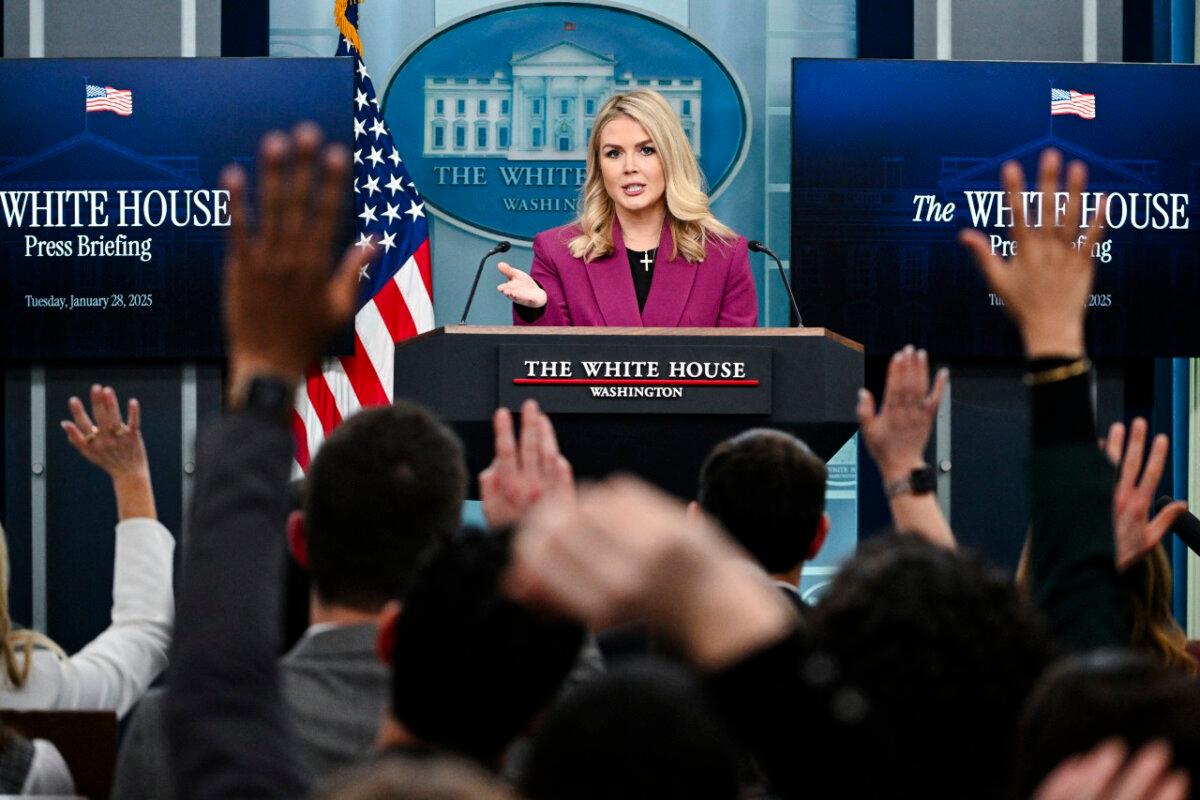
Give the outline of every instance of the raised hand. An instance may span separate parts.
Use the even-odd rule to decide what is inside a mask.
[[[147,454],[140,430],[140,406],[136,398],[128,401],[128,421],[123,420],[115,390],[93,384],[90,391],[91,417],[87,412],[82,401],[74,396],[69,399],[68,407],[72,420],[62,420],[61,425],[71,445],[87,460],[104,470],[112,479],[117,500],[119,518],[143,517],[156,518],[156,511],[152,493]]]
[[[529,274],[510,265],[505,262],[499,262],[497,268],[506,277],[507,281],[497,286],[497,290],[515,304],[532,308],[541,308],[547,304],[547,294]]]
[[[259,223],[256,231],[251,226],[244,172],[234,164],[226,168],[220,181],[229,194],[230,223],[225,271],[224,310],[231,365],[231,396],[237,399],[255,373],[269,373],[297,383],[307,365],[319,355],[328,337],[353,314],[360,271],[374,255],[372,246],[350,246],[335,267],[334,238],[340,226],[351,164],[345,148],[337,144],[322,149],[322,133],[308,122],[297,126],[290,136],[276,131],[263,136],[259,154]]]
[[[1084,355],[1083,321],[1094,276],[1093,247],[1102,237],[1102,211],[1092,219],[1082,245],[1076,240],[1082,223],[1082,196],[1087,184],[1087,169],[1081,162],[1072,162],[1067,172],[1068,203],[1062,225],[1055,225],[1055,193],[1059,190],[1062,162],[1061,155],[1052,148],[1042,152],[1038,188],[1041,193],[1041,227],[1030,227],[1021,195],[1025,190],[1025,176],[1019,163],[1012,161],[1005,163],[1001,178],[1014,214],[1012,234],[1016,244],[1016,255],[1007,262],[991,251],[987,237],[978,230],[963,230],[959,240],[969,248],[993,291],[1000,296],[1021,332],[1027,357],[1076,357]]]
[[[878,411],[872,394],[867,389],[861,389],[856,411],[867,448],[877,464],[885,481],[893,481],[904,477],[914,469],[924,466],[924,454],[941,399],[949,378],[947,369],[939,370],[931,388],[929,381],[929,365],[925,350],[915,350],[911,345],[894,354],[889,364],[882,406]]]
[[[1185,770],[1171,770],[1171,749],[1165,742],[1153,741],[1143,746],[1136,753],[1129,755],[1125,746],[1119,740],[1106,740],[1089,752],[1066,759],[1047,776],[1033,795],[1033,800],[1172,800],[1182,800],[1189,796],[1190,778]]]
[[[495,454],[492,462],[479,476],[483,513],[490,527],[496,529],[515,524],[537,502],[545,496],[552,496],[555,502],[572,503],[574,493],[573,472],[569,462],[560,452],[552,423],[533,400],[526,400],[522,407],[520,445],[514,436],[512,414],[502,407],[493,414]]]
[[[1113,520],[1117,569],[1122,572],[1156,546],[1187,507],[1184,501],[1174,501],[1152,516],[1150,512],[1156,489],[1161,479],[1169,449],[1169,438],[1163,434],[1155,436],[1143,471],[1142,464],[1148,430],[1147,421],[1137,417],[1132,423],[1126,443],[1126,428],[1121,422],[1113,423],[1104,444],[1105,452],[1112,463],[1119,466],[1119,475],[1113,491]]]
[[[513,545],[513,562],[506,581],[509,593],[519,600],[565,614],[596,628],[633,620],[647,621],[679,642],[699,667],[718,669],[787,634],[796,622],[794,610],[768,577],[710,521],[702,517],[689,518],[682,503],[633,478],[620,477],[580,489],[577,506],[542,502],[523,520]]]

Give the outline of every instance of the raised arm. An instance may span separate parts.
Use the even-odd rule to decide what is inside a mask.
[[[70,398],[68,406],[72,419],[61,422],[68,440],[85,459],[102,469],[111,478],[118,508],[113,584],[113,602],[110,626],[75,655],[65,660],[40,656],[27,684],[26,695],[29,704],[41,702],[60,709],[114,709],[120,717],[127,713],[166,665],[174,617],[174,600],[172,587],[174,539],[157,520],[146,451],[140,429],[140,406],[135,398],[128,402],[128,421],[123,420],[115,390],[94,384],[90,391],[91,416],[78,397]],[[23,705],[21,696],[13,696],[11,705]]]
[[[1090,394],[1091,366],[1084,349],[1084,318],[1095,269],[1090,253],[1103,232],[1099,214],[1089,223],[1083,243],[1075,241],[1083,222],[1082,195],[1088,178],[1085,166],[1072,162],[1067,175],[1068,203],[1060,225],[1028,226],[1022,198],[1026,182],[1019,163],[1005,164],[1001,177],[1014,211],[1013,233],[1018,254],[1007,262],[991,252],[987,238],[979,231],[964,231],[960,239],[972,251],[990,287],[1001,297],[1020,332],[1030,369],[1026,381],[1031,387],[1032,446],[1028,472],[1031,519],[1030,568],[1032,596],[1048,615],[1056,634],[1075,649],[1128,644],[1130,623],[1126,599],[1117,577],[1111,509],[1113,469],[1096,445],[1095,423]],[[1038,176],[1043,220],[1056,220],[1056,200],[1061,174],[1061,157],[1054,149],[1043,152]]]
[[[497,409],[493,416],[495,448],[493,462],[479,474],[480,492],[484,516],[490,528],[496,530],[514,525],[544,496],[553,495],[571,503],[574,493],[573,472],[570,464],[559,450],[554,429],[549,417],[540,411],[536,401],[527,400],[522,404],[520,440],[519,445],[514,432],[512,414],[505,408]]]
[[[898,532],[918,535],[936,545],[953,549],[956,545],[955,538],[937,503],[935,493],[927,486],[921,486],[914,476],[928,477],[932,472],[923,458],[943,392],[948,382],[948,371],[940,369],[931,389],[929,383],[929,367],[927,354],[910,346],[894,354],[889,364],[882,407],[877,410],[874,398],[866,388],[860,390],[857,413],[865,442],[882,475],[894,524]]]
[[[1155,437],[1143,468],[1142,462],[1148,430],[1146,419],[1134,418],[1126,442],[1126,429],[1122,422],[1113,423],[1105,440],[1105,451],[1111,463],[1119,468],[1118,479],[1114,487],[1112,513],[1115,537],[1117,569],[1123,572],[1156,547],[1166,533],[1187,509],[1187,503],[1175,500],[1151,516],[1150,511],[1169,451],[1169,438],[1162,433]]]
[[[179,604],[180,624],[174,650],[174,672],[166,703],[169,737],[177,785],[184,797],[302,797],[305,793],[281,700],[277,676],[279,579],[284,563],[285,500],[292,450],[288,421],[292,394],[309,362],[319,354],[328,336],[353,313],[358,269],[368,261],[370,251],[350,249],[332,270],[334,236],[350,173],[348,155],[342,147],[321,148],[321,134],[311,125],[300,125],[291,137],[276,133],[265,136],[260,149],[260,231],[249,229],[245,176],[239,168],[228,167],[221,181],[230,194],[231,221],[224,287],[225,322],[230,356],[230,411],[203,439]]]

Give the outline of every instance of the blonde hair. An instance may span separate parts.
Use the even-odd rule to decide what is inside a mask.
[[[1152,655],[1159,663],[1169,668],[1178,669],[1193,677],[1200,675],[1200,666],[1187,649],[1187,636],[1174,617],[1172,609],[1173,580],[1170,563],[1160,543],[1120,574],[1120,580],[1129,599],[1132,622],[1129,644],[1132,648]],[[1015,578],[1018,590],[1028,598],[1030,581],[1029,570],[1029,539],[1022,550]]]
[[[709,235],[726,242],[736,237],[733,231],[716,219],[711,212],[703,176],[678,117],[662,95],[652,90],[637,90],[629,93],[614,95],[603,104],[596,115],[588,148],[587,175],[581,198],[581,211],[576,222],[581,232],[567,244],[572,255],[587,262],[611,254],[614,248],[612,233],[615,205],[605,189],[600,162],[600,137],[605,126],[616,117],[625,116],[640,124],[646,131],[655,146],[663,167],[667,218],[673,240],[672,259],[680,256],[692,263],[703,262]]]
[[[13,630],[8,608],[9,598],[10,568],[6,537],[2,526],[0,526],[0,654],[8,684],[13,688],[22,688],[28,679],[32,664],[32,653],[35,646],[42,647],[51,651],[61,658],[66,658],[64,651],[48,637],[38,632],[25,629]],[[22,656],[20,665],[17,658],[18,650]]]

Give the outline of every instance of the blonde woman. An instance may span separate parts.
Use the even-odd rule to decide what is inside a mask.
[[[92,386],[90,417],[77,397],[68,402],[72,420],[61,423],[70,443],[89,461],[104,470],[112,479],[118,510],[111,619],[111,625],[75,655],[69,657],[45,635],[13,627],[7,608],[9,567],[6,549],[0,534],[0,605],[0,709],[111,709],[124,717],[166,665],[174,617],[172,582],[173,537],[157,520],[146,453],[140,430],[140,410],[136,399],[129,402],[128,422],[123,421],[115,392],[109,387]]]
[[[498,267],[507,280],[497,289],[514,303],[515,324],[594,326],[710,327],[751,327],[757,324],[757,296],[749,265],[746,240],[712,216],[698,165],[677,116],[663,96],[647,89],[612,96],[597,112],[588,149],[588,165],[579,218],[571,224],[540,233],[534,240],[532,268],[528,274],[503,262]]]

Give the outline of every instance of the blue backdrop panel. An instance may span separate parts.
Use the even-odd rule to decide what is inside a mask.
[[[1200,355],[1200,328],[1191,323],[1200,293],[1200,227],[1193,223],[1199,174],[1192,144],[1200,138],[1200,119],[1181,99],[1200,95],[1200,71],[1192,66],[1030,63],[871,61],[797,59],[794,63],[792,220],[794,275],[807,324],[824,325],[865,343],[870,353],[887,353],[910,342],[931,347],[941,356],[1018,355],[1016,332],[956,237],[961,229],[975,224],[968,193],[997,191],[1000,166],[1014,158],[1032,175],[1040,152],[1050,145],[1090,166],[1093,189],[1111,194],[1109,239],[1096,254],[1097,274],[1089,323],[1089,352],[1095,355]],[[1095,94],[1095,119],[1050,115],[1051,88]],[[993,237],[999,255],[1012,240],[1010,222],[997,226],[995,212],[981,229]]]
[[[0,358],[111,357],[201,357],[221,355],[219,285],[227,211],[217,190],[220,169],[232,160],[251,165],[262,133],[312,118],[335,140],[351,144],[352,65],[349,59],[235,60],[191,59],[21,60],[0,62],[0,127],[6,131],[0,153],[0,294],[3,298],[3,333]],[[84,110],[87,84],[132,92],[132,114]]]

